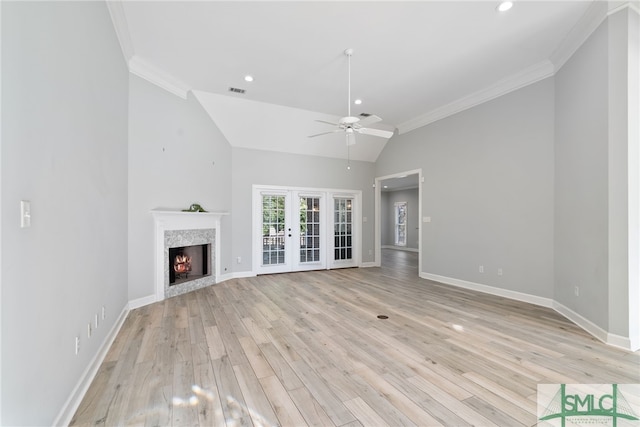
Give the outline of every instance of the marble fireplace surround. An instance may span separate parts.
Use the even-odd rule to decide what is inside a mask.
[[[160,301],[170,297],[219,282],[220,268],[220,223],[222,216],[229,214],[222,212],[184,212],[180,210],[160,209],[153,209],[151,212],[154,218],[155,232],[154,244],[155,248],[155,300]],[[192,281],[169,287],[168,260],[168,247],[176,247],[211,243],[210,255],[211,259],[211,275]]]

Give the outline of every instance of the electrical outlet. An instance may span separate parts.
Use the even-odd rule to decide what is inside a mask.
[[[102,306],[101,311],[101,317],[103,321],[106,317],[106,315],[105,306]]]
[[[484,266],[482,265],[479,266],[479,271],[480,273],[484,273]]]
[[[87,334],[88,338],[90,338],[92,333],[92,329],[91,322],[89,322],[87,328]]]
[[[99,324],[98,318],[98,314],[95,314],[94,323],[94,328],[97,329]]]
[[[238,256],[237,259],[237,264],[241,264],[242,260],[240,256]]]
[[[574,293],[576,297],[579,296],[579,287],[577,286],[575,286],[574,291]]]
[[[502,276],[503,274],[503,270],[502,268],[498,268],[497,272],[498,276]]]
[[[80,347],[80,340],[79,336],[76,336],[75,339],[75,354],[78,355]]]

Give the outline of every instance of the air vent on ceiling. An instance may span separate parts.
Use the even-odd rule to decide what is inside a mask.
[[[360,116],[363,117],[368,117],[372,115],[373,114],[367,113],[360,113]]]
[[[244,89],[237,88],[231,87],[229,87],[229,91],[235,93],[243,94],[247,91]]]

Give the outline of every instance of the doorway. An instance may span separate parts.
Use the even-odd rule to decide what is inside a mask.
[[[422,169],[417,169],[380,177],[375,179],[375,261],[377,266],[382,266],[386,263],[393,264],[401,259],[405,262],[411,260],[411,264],[417,264],[417,276],[422,270],[422,225],[424,218],[422,218]]]

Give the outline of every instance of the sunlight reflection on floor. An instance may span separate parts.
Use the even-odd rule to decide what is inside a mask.
[[[232,396],[227,395],[225,401],[229,411],[225,420],[226,426],[233,426],[243,424],[241,420],[247,415],[249,416],[256,427],[269,426],[278,424],[277,420],[270,421],[260,414]],[[206,389],[194,384],[191,388],[193,393],[191,396],[184,397],[174,396],[172,399],[172,407],[196,407],[200,405],[206,405],[217,398],[216,392]],[[215,419],[223,418],[218,407],[215,412]]]

